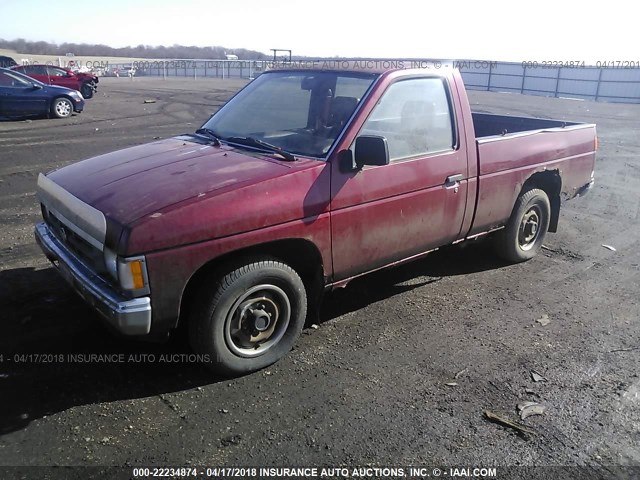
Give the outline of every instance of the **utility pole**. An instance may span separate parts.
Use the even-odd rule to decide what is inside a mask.
[[[273,53],[273,63],[277,62],[277,53],[280,52],[288,52],[288,63],[291,63],[292,59],[292,50],[288,49],[270,49]]]

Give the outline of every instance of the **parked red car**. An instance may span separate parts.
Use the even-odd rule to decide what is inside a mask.
[[[85,100],[91,98],[97,90],[97,85],[99,81],[98,77],[92,74],[86,73],[77,73],[66,68],[48,65],[36,64],[30,65],[18,65],[11,68],[14,70],[20,72],[44,83],[69,88],[80,91]]]

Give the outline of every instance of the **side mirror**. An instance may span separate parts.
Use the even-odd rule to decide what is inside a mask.
[[[356,138],[355,149],[355,165],[357,169],[361,169],[366,165],[380,166],[389,164],[389,154],[387,141],[385,137],[369,135],[363,135]]]
[[[42,85],[40,84],[33,83],[31,84],[33,89],[36,90],[42,89]]]

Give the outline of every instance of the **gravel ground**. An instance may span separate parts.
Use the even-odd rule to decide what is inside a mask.
[[[495,259],[485,242],[441,250],[418,262],[363,278],[325,297],[318,328],[307,328],[292,353],[269,369],[234,380],[218,380],[188,358],[189,350],[182,335],[163,345],[136,342],[111,335],[87,306],[64,283],[38,250],[31,232],[40,215],[34,193],[37,174],[98,154],[194,130],[244,83],[238,80],[106,79],[83,113],[66,120],[40,119],[0,123],[0,440],[0,466],[82,465],[87,466],[434,465],[469,466],[583,466],[575,478],[600,472],[607,478],[640,475],[640,469],[618,470],[620,466],[640,467],[640,324],[638,320],[640,273],[640,105],[609,104],[472,91],[470,95],[474,110],[593,122],[597,123],[600,145],[596,170],[597,185],[590,194],[563,205],[558,233],[548,235],[542,255],[525,264],[507,265]],[[484,418],[487,410],[530,427],[535,433],[521,433]],[[545,414],[520,420],[516,406],[526,400],[546,405]],[[534,382],[532,371],[545,379]],[[104,355],[90,362],[89,354]]]

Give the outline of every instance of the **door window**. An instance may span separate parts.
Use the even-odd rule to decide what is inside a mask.
[[[26,66],[24,69],[24,73],[28,75],[47,75],[47,70],[46,66]]]
[[[59,68],[53,67],[47,67],[48,69],[48,75],[52,77],[66,77],[68,73],[64,70]]]
[[[4,87],[23,88],[30,86],[29,82],[24,78],[6,71],[0,71],[0,87]]]
[[[443,80],[439,78],[419,78],[399,81],[393,84],[387,89],[362,128],[361,135],[373,135],[382,136],[387,139],[390,158],[390,162],[423,155],[455,149],[455,136],[449,97]]]

